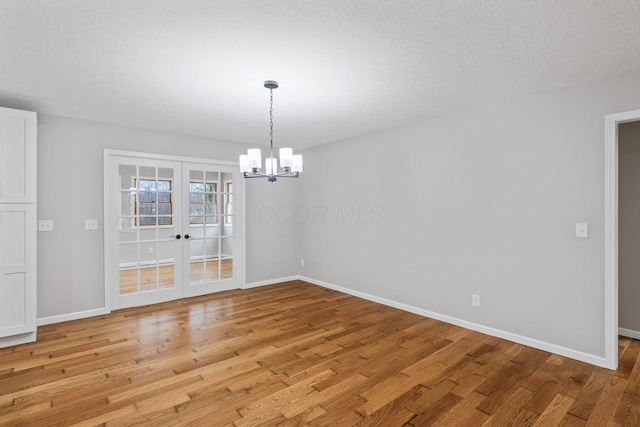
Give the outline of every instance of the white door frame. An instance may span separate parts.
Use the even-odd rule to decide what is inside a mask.
[[[605,278],[605,359],[606,367],[613,370],[617,369],[618,363],[618,173],[618,125],[623,123],[636,121],[640,120],[640,110],[634,110],[605,116],[605,226],[604,230]]]
[[[234,264],[238,262],[238,283],[240,288],[244,288],[246,284],[246,267],[245,263],[246,255],[245,235],[246,227],[244,217],[245,195],[245,184],[244,179],[240,179],[239,170],[239,164],[236,162],[158,154],[126,151],[121,150],[103,149],[103,179],[104,225],[104,270],[105,276],[104,291],[106,312],[112,312],[112,291],[111,287],[114,282],[114,269],[109,265],[110,260],[115,260],[117,255],[113,253],[113,245],[107,244],[117,238],[112,233],[112,227],[108,227],[106,223],[109,219],[107,215],[107,208],[111,202],[109,191],[111,187],[108,176],[110,159],[114,157],[126,157],[173,161],[185,163],[197,163],[218,166],[231,166],[237,169],[238,179],[235,179],[236,172],[234,172],[234,211],[238,216],[240,224],[234,224],[234,232],[237,236],[238,248],[234,248]]]

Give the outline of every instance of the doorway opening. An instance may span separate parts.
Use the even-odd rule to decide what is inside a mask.
[[[607,115],[605,119],[605,226],[604,230],[605,252],[605,363],[607,368],[615,370],[618,364],[619,309],[618,305],[619,297],[619,241],[618,230],[619,200],[618,196],[619,184],[619,125],[640,120],[640,109],[622,113]]]
[[[619,179],[618,198],[618,245],[619,249],[618,278],[619,306],[618,320],[619,326],[618,335],[640,340],[640,285],[640,264],[638,260],[640,253],[640,227],[638,227],[638,218],[640,218],[640,167],[640,120],[618,124],[618,175]]]

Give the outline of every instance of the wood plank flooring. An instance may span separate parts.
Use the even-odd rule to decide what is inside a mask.
[[[340,426],[640,426],[640,342],[620,337],[620,368],[611,371],[301,282],[295,281],[261,288],[225,292],[151,306],[117,311],[104,316],[39,327],[37,342],[0,350],[0,426],[118,426],[141,425],[164,426],[295,426],[299,425]]]

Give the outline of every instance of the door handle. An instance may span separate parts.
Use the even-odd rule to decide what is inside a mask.
[[[190,235],[189,234],[185,234],[184,237],[185,239],[189,239],[190,237]]]
[[[172,235],[168,237],[174,237],[179,240],[181,237],[181,235],[177,234],[179,235]]]

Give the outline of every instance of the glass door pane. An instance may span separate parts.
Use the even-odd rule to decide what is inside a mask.
[[[234,279],[233,258],[233,191],[232,170],[227,171],[222,168],[201,164],[186,164],[182,174],[189,177],[189,181],[186,187],[185,201],[188,199],[187,225],[189,230],[189,239],[188,252],[183,255],[189,259],[187,280],[190,289],[189,294],[200,294],[239,287]]]
[[[181,202],[180,169],[179,164],[167,164],[167,162],[137,159],[121,159],[117,166],[117,177],[119,190],[118,205],[118,244],[117,248],[118,268],[118,296],[123,298],[116,302],[116,307],[142,305],[176,298],[181,295],[180,283],[181,243],[177,237],[181,232]]]
[[[240,287],[244,277],[242,257],[244,253],[243,243],[233,229],[242,230],[242,197],[234,198],[244,188],[237,165],[214,163],[190,163],[178,158],[174,160],[166,156],[143,155],[139,153],[113,152],[105,150],[105,281],[111,294],[110,301],[111,309],[145,305]]]

